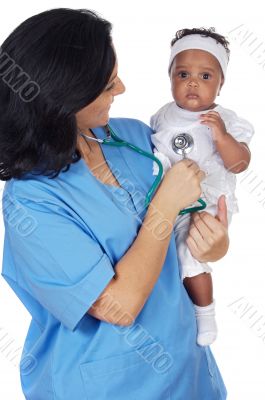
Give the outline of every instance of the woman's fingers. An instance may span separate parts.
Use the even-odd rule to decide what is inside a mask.
[[[195,240],[191,237],[193,236],[188,236],[187,240],[186,241],[187,244],[192,255],[194,256],[196,255],[198,251],[198,247]]]
[[[196,223],[197,226],[200,231],[211,232],[212,235],[216,235],[221,230],[222,232],[228,228],[225,225],[225,210],[222,210],[221,213],[220,218],[223,218],[223,222],[219,221],[219,217],[214,217],[210,214],[207,212],[203,211],[199,213],[195,213],[198,214],[191,217],[194,219],[193,223]]]
[[[205,242],[205,240],[196,226],[192,224],[190,228],[189,234],[187,239],[186,242],[193,257],[197,259],[198,261],[203,262],[205,261],[204,258],[210,248],[210,246],[206,240]]]
[[[217,214],[216,218],[222,223],[225,228],[229,227],[228,226],[227,210],[226,199],[224,195],[223,195],[218,199],[218,203],[217,208],[218,206]]]
[[[187,163],[186,164],[194,173],[196,175],[199,177],[200,181],[204,179],[205,178],[205,174],[204,171],[201,170],[197,163],[196,163],[192,160],[188,159],[184,159],[183,162]]]
[[[196,174],[197,174],[201,182],[205,177],[206,176],[204,171],[199,169]]]
[[[218,219],[214,217],[210,214],[206,212],[202,212],[200,213],[194,213],[191,224],[187,242],[189,248],[192,254],[197,260],[201,262],[216,261],[225,255],[228,249],[229,241],[227,229]],[[225,223],[225,210],[222,210],[223,214],[220,218],[224,218]],[[222,206],[224,205],[223,200],[221,200]]]
[[[192,225],[194,225],[200,233],[200,235],[204,238],[206,238],[210,236],[214,233],[214,230],[212,229],[213,225],[211,224],[212,216],[209,214],[205,212],[202,212],[200,213],[197,212],[192,215]]]
[[[192,251],[196,252],[195,256],[200,258],[201,257],[203,258],[211,248],[217,240],[219,240],[218,236],[218,232],[215,231],[216,226],[215,225],[213,216],[205,212],[197,213],[192,214],[192,222],[190,227],[189,236],[189,241],[192,246]],[[219,226],[221,224],[217,221],[216,221]]]
[[[209,229],[200,218],[199,216],[194,216],[192,220],[192,222],[190,226],[189,235],[196,243],[197,247],[201,247],[200,248],[204,247],[207,242],[206,241],[206,240],[212,233]]]

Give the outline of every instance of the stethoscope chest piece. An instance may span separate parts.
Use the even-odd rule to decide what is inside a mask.
[[[194,141],[192,136],[190,134],[186,133],[180,133],[173,137],[172,142],[172,148],[174,152],[181,155],[185,158],[185,155],[191,151],[194,145]]]
[[[190,134],[186,133],[181,133],[176,135],[175,135],[172,140],[172,148],[175,153],[178,154],[182,155],[183,159],[185,159],[187,153],[190,153],[193,148],[194,144],[194,142],[193,138]],[[182,215],[202,210],[206,208],[206,203],[200,198],[199,197],[198,201],[200,204],[200,206],[195,206],[189,207],[180,211],[179,214]]]

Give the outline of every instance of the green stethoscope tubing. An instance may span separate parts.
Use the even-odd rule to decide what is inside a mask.
[[[156,162],[159,168],[158,174],[146,196],[145,203],[145,208],[150,204],[152,196],[156,191],[161,181],[163,173],[163,168],[162,164],[158,158],[151,153],[147,152],[136,146],[119,138],[110,126],[111,125],[106,125],[104,128],[109,136],[101,141],[102,144],[106,144],[112,146],[119,146],[117,147],[125,146],[133,150],[142,155],[151,159]],[[190,207],[182,210],[178,213],[181,215],[198,211],[205,209],[206,203],[199,197],[198,202],[202,205],[200,206]],[[113,141],[110,141],[110,136],[112,137]]]

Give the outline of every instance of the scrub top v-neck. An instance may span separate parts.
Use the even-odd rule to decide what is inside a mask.
[[[29,400],[184,400],[222,400],[226,398],[226,391],[217,366],[209,348],[199,347],[196,343],[196,325],[192,304],[180,280],[174,236],[172,235],[164,265],[158,280],[138,317],[130,327],[121,327],[106,323],[90,316],[87,311],[115,275],[115,266],[134,241],[142,224],[146,211],[144,207],[145,197],[154,180],[152,173],[152,160],[127,148],[101,145],[107,163],[121,186],[107,185],[98,180],[89,169],[83,159],[71,165],[67,172],[62,172],[54,179],[41,175],[28,174],[22,179],[13,179],[6,183],[3,198],[3,208],[5,231],[2,275],[30,313],[32,318],[25,342],[20,365],[21,382],[24,395]],[[109,123],[119,137],[147,151],[152,152],[151,129],[139,121],[127,119],[112,119]],[[103,139],[105,135],[103,128],[96,128],[93,134]]]
[[[108,166],[120,186],[109,184],[105,184],[98,180],[95,173],[91,172],[88,168],[88,172],[93,175],[100,185],[102,185],[112,193],[112,197],[121,201],[119,202],[124,202],[126,207],[130,209],[134,214],[145,213],[144,201],[146,194],[143,190],[141,181],[135,182],[135,171],[133,170],[134,166],[128,164],[128,154],[130,157],[132,150],[128,148],[126,153],[120,146],[113,146],[102,144],[100,145],[103,155]],[[93,132],[98,139],[105,139],[106,135],[105,129],[93,129]],[[84,167],[87,168],[85,161],[81,158],[81,164],[85,164]],[[150,162],[147,163],[151,166]]]

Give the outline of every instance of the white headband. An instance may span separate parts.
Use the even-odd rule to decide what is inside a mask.
[[[225,78],[228,62],[228,55],[223,45],[221,44],[211,37],[206,37],[199,34],[192,34],[183,37],[175,42],[171,49],[171,53],[169,63],[169,69],[168,67],[169,74],[174,59],[176,55],[185,50],[196,49],[203,50],[208,52],[214,56],[218,61],[221,67],[224,76]]]

